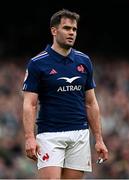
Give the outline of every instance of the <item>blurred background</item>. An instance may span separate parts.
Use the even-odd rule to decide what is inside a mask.
[[[85,0],[84,2],[73,0],[52,1],[47,0],[47,2],[41,1],[5,1],[0,5],[0,179],[36,179],[36,164],[25,156],[24,147],[24,137],[22,125],[22,87],[27,61],[40,52],[52,41],[49,28],[49,21],[52,14],[60,9],[65,8],[79,13],[81,17],[79,25],[78,36],[75,44],[75,48],[87,54],[92,60],[94,68],[94,76],[97,86],[95,90],[100,107],[104,141],[108,147],[110,156],[109,160],[102,165],[96,165],[96,153],[94,150],[94,140],[91,134],[93,173],[88,173],[86,177],[90,179],[129,179],[129,44],[129,29],[128,25],[129,13],[129,0],[109,0],[101,1]]]

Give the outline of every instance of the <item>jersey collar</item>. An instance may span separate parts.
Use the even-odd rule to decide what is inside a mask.
[[[73,63],[74,59],[74,52],[72,48],[70,52],[68,55],[67,57],[66,55],[66,57],[58,53],[51,48],[51,45],[48,44],[45,49],[45,51],[46,51],[50,54],[54,56],[58,62],[59,62],[67,58],[68,59],[72,61]]]

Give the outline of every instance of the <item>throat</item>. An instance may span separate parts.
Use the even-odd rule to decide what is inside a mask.
[[[71,48],[68,49],[62,48],[58,46],[56,46],[53,44],[51,48],[56,52],[61,55],[65,57],[68,56],[69,52],[70,54]]]

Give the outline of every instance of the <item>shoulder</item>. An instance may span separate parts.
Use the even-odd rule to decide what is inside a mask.
[[[88,55],[82,52],[75,49],[74,50],[74,54],[77,56],[83,57],[89,59],[90,59]]]
[[[77,63],[81,63],[85,65],[89,70],[90,72],[93,68],[93,64],[91,58],[86,54],[80,51],[74,49],[74,53],[77,58],[75,59],[79,62]]]
[[[35,56],[31,58],[31,62],[37,62],[44,59],[45,60],[49,55],[47,51],[43,51],[41,52]]]
[[[47,51],[43,51],[41,52],[35,56],[29,59],[27,66],[28,69],[31,70],[38,71],[42,68],[41,67],[43,68],[46,63],[46,60],[48,63],[48,57],[49,55]]]
[[[91,64],[91,61],[90,57],[86,54],[82,52],[75,49],[74,48],[74,53],[78,60],[79,58],[79,61],[83,61],[85,63]]]

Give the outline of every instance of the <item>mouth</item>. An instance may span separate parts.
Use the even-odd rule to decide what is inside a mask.
[[[70,37],[66,39],[70,40],[74,40],[73,39],[72,37]]]
[[[73,42],[74,40],[74,39],[70,37],[66,39],[70,42]]]

